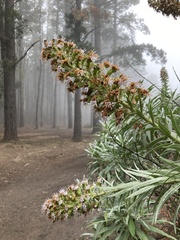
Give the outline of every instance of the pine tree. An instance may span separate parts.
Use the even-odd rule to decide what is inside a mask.
[[[16,58],[15,47],[15,11],[14,7],[15,1],[13,0],[5,0],[7,1],[0,0],[0,34],[1,47],[2,65],[3,69],[4,91],[4,134],[3,139],[5,142],[8,141],[13,140],[17,141],[18,139],[17,131],[16,110],[16,98],[15,75]]]

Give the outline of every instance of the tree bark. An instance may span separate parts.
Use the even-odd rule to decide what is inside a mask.
[[[67,96],[68,110],[68,128],[71,129],[72,129],[73,125],[73,121],[72,112],[73,111],[72,104],[72,93],[68,92]]]
[[[82,128],[81,111],[81,104],[80,100],[81,96],[81,89],[77,89],[75,93],[75,100],[74,111],[75,109],[74,114],[74,128],[73,137],[73,141],[77,142],[82,141]]]
[[[95,29],[94,34],[94,46],[95,50],[99,56],[100,58],[101,56],[101,31],[100,14],[100,1],[98,0],[94,0],[94,4],[97,10],[97,12],[94,16],[94,25]],[[100,119],[100,115],[99,113],[95,113],[95,111],[93,111],[93,128],[92,132],[93,134],[101,130],[99,123]]]
[[[41,84],[42,92],[40,102],[40,127],[43,127],[43,111],[44,97],[44,88],[45,74],[46,68],[45,70],[43,65],[42,68],[43,69],[42,72],[42,78],[43,80]]]
[[[4,87],[4,132],[3,141],[7,142],[8,141],[13,140],[17,141],[18,139],[17,131],[16,108],[16,99],[15,76],[15,63],[16,59],[15,52],[15,32],[14,9],[14,0],[6,0],[5,3],[5,11],[4,18],[4,20],[2,15],[1,17],[1,27],[3,32],[1,36],[1,47],[2,63],[3,67]],[[0,2],[1,6],[3,6],[3,1]],[[4,25],[3,27],[3,23],[4,21]]]
[[[114,11],[113,18],[114,16],[113,30],[114,34],[113,38],[114,36],[113,43],[113,52],[115,52],[117,49],[117,0],[114,0]],[[117,57],[114,53],[113,57],[113,64],[117,64]]]
[[[39,117],[40,113],[39,115],[40,110],[39,112],[40,108],[41,92],[42,76],[41,78],[42,74],[42,62],[40,59],[39,64],[40,64],[39,67],[39,74],[38,85],[37,98],[36,103],[36,107],[35,122],[35,128],[38,129],[39,127]]]
[[[37,129],[39,128],[40,120],[39,122],[40,112],[40,104],[42,103],[40,103],[42,91],[41,92],[42,88],[41,86],[42,84],[42,61],[40,58],[39,63],[39,73],[37,95],[36,105],[35,120],[35,128]],[[42,38],[41,34],[42,30],[42,22],[41,24],[42,18],[41,20],[42,16],[42,9],[41,11],[42,4],[42,0],[39,2],[40,6],[39,21],[39,34],[40,38],[39,49],[41,51],[42,42]]]
[[[23,70],[22,72],[23,68],[23,62],[22,59],[19,63],[18,69],[19,71],[19,127],[24,127],[25,124],[24,119],[24,81]],[[23,54],[23,41],[22,36],[23,35],[19,36],[18,40],[18,44],[19,60]],[[22,13],[22,2],[19,2],[19,11],[21,15]]]
[[[68,92],[67,97],[68,113],[68,128],[71,129],[72,129],[73,125],[73,116],[72,101],[72,93]],[[70,13],[70,9],[69,4],[67,1],[68,0],[64,0],[64,9],[65,15]],[[65,35],[66,37],[70,35],[70,31],[67,27],[67,22],[65,25],[65,30],[64,28]],[[65,20],[67,20],[66,17]]]
[[[53,95],[54,96],[53,103],[53,121],[52,128],[56,128],[57,126],[57,80],[55,77],[54,82],[55,80],[54,84]]]
[[[82,141],[82,121],[81,104],[80,100],[81,98],[81,90],[79,89],[75,91],[75,97],[74,114],[74,127],[73,140],[77,142],[78,141]],[[81,28],[81,20],[77,20],[76,18],[75,23],[75,30],[74,35],[77,46],[80,42]],[[81,6],[82,0],[76,0],[76,6],[77,10],[81,10]]]
[[[52,128],[56,128],[57,126],[57,86],[58,88],[57,84],[57,80],[55,76],[55,80],[53,92],[54,99],[53,100],[53,121]],[[59,17],[60,7],[60,3],[58,0],[57,2],[56,9],[57,7],[56,14],[56,20],[55,33],[58,37],[59,29]]]

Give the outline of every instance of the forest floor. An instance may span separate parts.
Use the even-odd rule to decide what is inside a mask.
[[[79,217],[75,219],[71,219],[64,221],[58,221],[54,223],[41,212],[41,207],[45,199],[49,198],[61,188],[74,183],[74,179],[82,179],[84,175],[88,175],[87,164],[89,160],[87,154],[84,149],[88,149],[88,143],[92,141],[91,129],[84,129],[84,141],[76,143],[72,141],[72,130],[45,128],[37,130],[30,128],[19,129],[19,143],[0,143],[0,240],[74,240],[79,239],[82,233],[87,231],[85,222],[93,217],[92,215]],[[0,137],[2,137],[2,129],[0,129]]]

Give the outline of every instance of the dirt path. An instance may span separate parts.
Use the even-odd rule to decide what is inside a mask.
[[[30,129],[20,130],[20,142],[17,144],[0,144],[0,240],[7,240],[66,240],[70,239],[72,240],[79,239],[80,234],[86,231],[81,229],[88,218],[82,217],[75,220],[71,219],[65,222],[58,221],[53,224],[45,215],[41,213],[41,206],[45,199],[52,196],[52,194],[61,188],[70,184],[77,178],[82,179],[83,175],[87,173],[87,168],[88,158],[84,149],[88,147],[88,144],[91,140],[90,134],[87,129],[85,133],[84,141],[80,143],[75,143],[71,141],[72,132],[68,131],[56,129],[42,129],[37,131]]]

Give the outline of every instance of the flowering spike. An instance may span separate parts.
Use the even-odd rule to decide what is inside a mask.
[[[42,206],[42,212],[46,213],[49,218],[53,219],[54,222],[58,219],[64,220],[73,216],[83,214],[87,215],[86,214],[94,210],[99,208],[100,202],[98,192],[99,194],[99,187],[101,186],[101,182],[98,178],[97,182],[89,183],[88,179],[85,178],[81,181],[77,180],[76,183],[71,185],[64,189],[60,189],[58,193],[53,194],[52,198],[50,199],[45,200],[45,201]]]
[[[122,113],[127,112],[126,108],[132,109],[132,107],[138,107],[138,103],[143,99],[148,96],[148,91],[138,86],[140,85],[133,83],[129,84],[127,76],[119,72],[119,66],[113,65],[107,61],[101,63],[95,62],[98,60],[98,56],[93,50],[86,52],[79,48],[72,42],[65,41],[62,37],[61,39],[54,39],[51,41],[44,40],[44,47],[42,51],[42,59],[51,60],[51,67],[52,71],[57,72],[57,76],[60,81],[66,81],[68,91],[73,92],[79,88],[83,88],[82,94],[83,98],[81,99],[84,103],[95,102],[94,107],[95,110],[101,112],[103,117],[107,117],[114,112],[118,123],[124,118]],[[128,99],[131,106],[123,103]],[[116,73],[116,76],[112,75]]]

